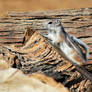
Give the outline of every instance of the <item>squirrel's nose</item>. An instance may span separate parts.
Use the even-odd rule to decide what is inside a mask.
[[[45,23],[44,21],[42,25],[44,29],[47,29],[47,24],[48,26],[49,21],[45,21]]]

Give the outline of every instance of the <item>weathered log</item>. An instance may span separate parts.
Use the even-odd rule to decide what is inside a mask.
[[[20,70],[12,68],[8,65],[10,64],[5,61],[0,59],[0,92],[45,92],[43,91],[48,92],[71,92],[60,83],[57,83],[54,79],[46,76],[42,74],[36,74],[38,73],[32,74],[29,76],[24,75]]]
[[[46,21],[54,18],[55,19],[59,19],[62,21],[62,25],[63,25],[65,29],[68,33],[77,37],[83,41],[88,45],[90,53],[90,57],[89,60],[92,60],[92,25],[91,21],[92,17],[92,8],[85,8],[87,9],[71,10],[52,11],[38,12],[28,12],[22,13],[10,12],[8,15],[8,17],[2,18],[0,20],[0,44],[5,46],[0,46],[0,58],[3,58],[10,62],[12,67],[18,68],[22,70],[23,72],[28,74],[38,72],[43,73],[47,75],[52,77],[58,81],[62,83],[73,91],[73,90],[77,92],[81,91],[82,92],[86,92],[87,89],[90,84],[91,86],[91,82],[90,81],[83,78],[83,77],[75,68],[70,62],[65,60],[46,40],[36,32],[31,35],[29,39],[30,39],[30,45],[28,48],[24,49],[23,48],[25,47],[12,47],[12,45],[19,46],[21,46],[23,42],[24,33],[25,33],[27,26],[32,27],[36,30],[40,32],[47,30],[43,27],[42,23]],[[91,74],[92,72],[92,65],[87,65],[89,66],[85,66]]]

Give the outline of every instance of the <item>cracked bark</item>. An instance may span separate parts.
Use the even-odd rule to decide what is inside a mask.
[[[31,43],[30,48],[25,50],[21,50],[20,47],[12,47],[12,45],[17,46],[21,46],[23,42],[24,33],[25,33],[27,26],[32,27],[39,32],[46,30],[42,25],[43,23],[44,22],[50,19],[59,19],[62,21],[62,25],[63,25],[65,29],[68,33],[77,37],[83,41],[87,44],[89,48],[90,54],[89,60],[92,61],[92,22],[91,24],[92,16],[92,8],[84,8],[86,9],[72,10],[60,10],[52,11],[34,12],[23,12],[19,13],[15,12],[10,12],[7,17],[3,18],[0,18],[0,45],[1,43],[0,50],[0,58],[2,58],[4,59],[11,64],[12,67],[16,68],[21,69],[24,73],[29,74],[37,72],[43,73],[54,78],[57,81],[63,83],[66,87],[70,88],[73,92],[86,92],[92,88],[92,83],[88,80],[85,79],[75,68],[71,63],[60,56],[58,52],[56,52],[54,48],[42,37],[37,33],[32,34],[30,38]],[[85,66],[86,69],[91,73],[92,73],[92,64]]]

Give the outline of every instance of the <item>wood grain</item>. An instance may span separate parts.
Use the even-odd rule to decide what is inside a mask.
[[[2,58],[4,59],[11,64],[12,67],[17,68],[21,70],[26,74],[29,74],[37,72],[47,74],[45,75],[53,77],[56,81],[63,83],[66,87],[70,88],[73,92],[86,92],[87,88],[88,90],[89,85],[92,85],[92,83],[81,75],[70,62],[64,59],[55,49],[52,45],[48,43],[49,42],[38,33],[41,32],[42,32],[47,29],[43,27],[43,23],[51,19],[58,19],[62,21],[62,25],[63,25],[65,29],[68,33],[77,37],[83,41],[88,45],[90,54],[89,60],[92,60],[92,25],[91,21],[92,17],[92,8],[84,8],[86,9],[72,10],[57,10],[53,11],[33,12],[10,12],[7,17],[3,18],[0,19],[0,45],[1,43],[0,50],[0,58]],[[29,27],[33,28],[36,32],[30,35],[26,41],[24,45],[23,43],[26,30],[27,32],[27,27]],[[91,73],[92,73],[92,65],[87,65],[89,66],[85,66],[87,70]]]

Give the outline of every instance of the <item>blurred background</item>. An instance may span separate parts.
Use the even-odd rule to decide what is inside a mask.
[[[40,10],[38,11],[44,10],[48,10],[63,9],[68,9],[81,8],[85,8],[92,7],[92,0],[0,0],[0,17],[6,15],[8,11],[36,11]]]

